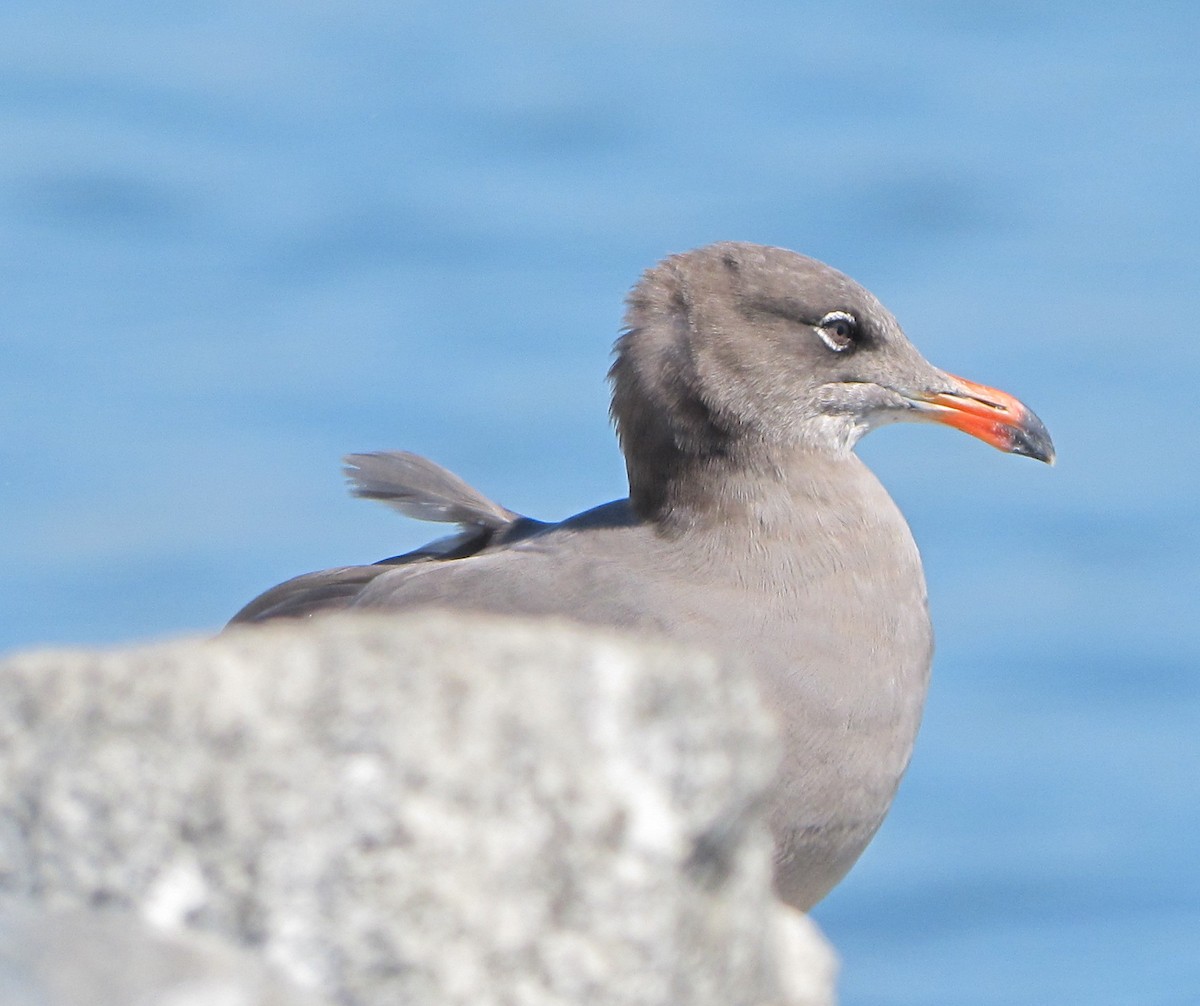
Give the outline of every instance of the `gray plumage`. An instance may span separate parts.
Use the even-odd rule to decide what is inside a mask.
[[[519,516],[488,499],[452,473],[422,457],[408,452],[376,452],[347,455],[344,472],[352,485],[352,492],[357,497],[385,502],[411,518],[433,522],[454,523],[467,527],[494,530],[514,522]]]
[[[388,610],[446,606],[497,613],[552,616],[679,639],[748,658],[780,723],[786,751],[770,810],[781,897],[804,910],[825,895],[853,864],[883,819],[911,754],[928,682],[933,644],[920,559],[906,523],[886,492],[851,448],[872,427],[899,420],[936,420],[965,430],[1003,449],[1051,461],[1052,446],[1041,422],[1014,398],[941,372],[923,360],[889,312],[864,288],[819,262],[783,249],[726,242],[667,259],[645,274],[632,293],[612,371],[614,419],[629,473],[630,496],[553,525],[515,515],[432,463],[410,454],[351,455],[347,470],[357,495],[382,500],[415,517],[459,524],[458,535],[374,565],[307,574],[270,590],[233,617],[237,624],[350,607]]]

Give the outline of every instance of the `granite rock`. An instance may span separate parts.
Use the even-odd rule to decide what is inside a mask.
[[[256,953],[233,946],[217,937],[192,931],[168,932],[126,913],[94,909],[50,909],[16,899],[0,898],[0,1002],[5,1006],[330,1006],[328,1001],[303,992],[263,964]]]
[[[706,654],[568,625],[426,612],[407,616],[336,616],[114,652],[42,652],[12,657],[0,667],[0,891],[35,905],[29,935],[58,911],[108,930],[123,917],[137,946],[162,939],[219,941],[233,956],[247,954],[299,990],[343,1004],[818,1004],[832,1001],[833,957],[807,921],[780,907],[772,896],[770,843],[760,813],[776,760],[776,737],[749,675]],[[82,1006],[88,999],[43,999],[37,1006]]]

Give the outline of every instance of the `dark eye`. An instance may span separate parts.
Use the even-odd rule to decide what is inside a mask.
[[[825,315],[817,324],[817,330],[825,344],[832,350],[836,352],[843,352],[852,348],[856,341],[858,333],[858,323],[853,315],[844,311],[833,311]]]

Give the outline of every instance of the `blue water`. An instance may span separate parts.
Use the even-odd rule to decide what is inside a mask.
[[[891,817],[855,872],[816,913],[842,952],[845,1004],[1200,1004],[1200,672],[1196,382],[1200,363],[1200,6],[1183,3],[849,2],[832,9],[780,1],[467,5],[263,0],[195,9],[140,0],[86,5],[47,0],[0,8],[0,649],[210,632],[259,589],[299,571],[377,558],[427,538],[430,530],[345,496],[337,466],[344,451],[409,447],[437,458],[510,506],[549,519],[624,493],[622,466],[606,421],[604,374],[625,288],[660,255],[724,237],[783,244],[829,260],[876,291],[934,363],[1025,398],[1054,431],[1061,463],[1051,470],[939,428],[890,428],[870,437],[862,451],[902,503],[924,552],[939,642],[933,693],[916,759]]]

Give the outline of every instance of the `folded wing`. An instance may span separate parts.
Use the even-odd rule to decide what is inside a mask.
[[[253,599],[233,616],[228,625],[255,623],[277,618],[301,618],[350,606],[363,588],[377,577],[399,565],[450,561],[476,555],[527,537],[548,525],[501,507],[449,471],[423,457],[407,452],[377,452],[347,455],[344,471],[356,497],[381,501],[414,519],[459,525],[458,532],[408,552],[367,565],[343,567],[304,574],[281,583]]]

